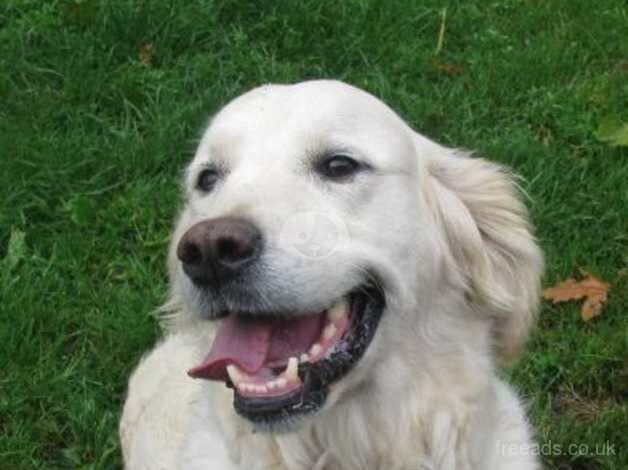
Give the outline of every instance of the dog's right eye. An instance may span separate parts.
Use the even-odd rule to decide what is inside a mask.
[[[207,192],[211,192],[221,176],[218,171],[214,169],[205,169],[199,173],[197,180],[197,187],[200,191]]]

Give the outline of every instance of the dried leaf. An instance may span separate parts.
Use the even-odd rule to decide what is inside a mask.
[[[544,290],[543,295],[545,299],[550,300],[554,303],[563,302],[573,300],[585,299],[581,309],[581,316],[584,321],[588,321],[600,315],[604,305],[608,298],[608,293],[610,289],[610,285],[604,282],[599,279],[589,275],[585,279],[578,281],[572,278],[566,280],[550,288]]]
[[[455,77],[461,75],[464,71],[463,66],[453,63],[444,61],[437,57],[432,57],[430,60],[430,65],[437,71],[445,74],[451,77]]]
[[[84,1],[80,0],[75,0],[73,1],[63,2],[63,6],[61,12],[61,19],[65,25],[79,27],[88,27],[93,24],[97,17],[97,6],[95,1],[91,0]]]
[[[146,66],[151,66],[154,53],[154,49],[153,44],[149,43],[145,43],[147,44],[142,44],[139,48],[139,59],[142,64]]]

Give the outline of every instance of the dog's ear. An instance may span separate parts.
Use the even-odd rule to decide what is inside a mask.
[[[434,146],[427,156],[428,161],[424,184],[425,196],[436,223],[442,229],[446,245],[447,263],[455,268],[473,308],[480,314],[490,315],[493,321],[496,356],[503,361],[509,361],[519,353],[535,320],[539,303],[543,262],[542,254],[531,231],[526,208],[519,197],[519,190],[514,177],[506,168],[479,158],[472,158],[469,153]]]

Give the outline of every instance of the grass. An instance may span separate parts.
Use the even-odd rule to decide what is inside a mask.
[[[159,334],[149,312],[163,300],[166,290],[164,259],[171,222],[177,209],[179,175],[208,116],[227,100],[263,82],[291,82],[313,77],[338,77],[379,95],[422,132],[446,144],[468,147],[510,165],[525,177],[532,215],[547,258],[547,285],[585,269],[612,283],[613,289],[604,315],[589,324],[580,321],[577,304],[545,305],[528,353],[508,373],[527,399],[540,444],[560,445],[562,452],[543,456],[548,469],[628,469],[628,149],[597,141],[595,131],[607,119],[628,120],[628,8],[623,0],[570,0],[368,1],[324,2],[234,1],[209,2],[4,0],[0,8],[0,313],[0,466],[7,469],[120,468],[116,430],[128,375],[137,360]],[[588,445],[588,452],[569,452],[570,444]],[[614,455],[598,446],[614,443]]]

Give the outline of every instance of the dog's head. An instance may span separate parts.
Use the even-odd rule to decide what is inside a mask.
[[[518,200],[511,176],[501,167],[440,146],[412,131],[391,109],[369,94],[336,81],[315,81],[287,86],[262,86],[234,100],[214,117],[204,135],[185,177],[185,205],[174,234],[170,257],[173,304],[202,328],[215,323],[216,334],[206,359],[189,373],[195,377],[222,381],[234,389],[235,411],[258,425],[276,430],[346,398],[348,393],[403,384],[407,375],[428,369],[433,357],[455,351],[475,351],[487,357],[511,358],[526,337],[536,309],[542,260],[528,226],[525,208]]]

